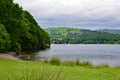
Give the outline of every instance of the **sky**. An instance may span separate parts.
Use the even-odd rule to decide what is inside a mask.
[[[92,29],[120,29],[120,0],[14,0],[14,2],[20,4],[23,8],[25,10],[29,11],[33,16],[38,23],[42,28],[60,27],[73,27],[77,28]]]

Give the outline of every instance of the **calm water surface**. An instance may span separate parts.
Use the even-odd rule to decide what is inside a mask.
[[[82,61],[88,61],[93,63],[94,65],[107,64],[110,66],[119,66],[120,64],[120,45],[110,45],[106,44],[108,45],[104,44],[106,45],[102,44],[53,44],[52,46],[51,44],[51,49],[48,49],[44,51],[41,51],[37,53],[36,54],[37,57],[44,57],[48,59],[54,56],[61,58],[63,60],[71,60],[80,59]]]

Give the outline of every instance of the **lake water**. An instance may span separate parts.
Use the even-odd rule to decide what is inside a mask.
[[[51,48],[43,51],[41,51],[37,53],[36,54],[37,57],[44,57],[49,59],[50,58],[54,56],[61,58],[63,60],[73,60],[80,59],[82,61],[87,61],[91,62],[95,65],[108,64],[110,66],[120,66],[120,45],[110,45],[106,44],[108,45],[104,44],[55,44],[51,45]]]

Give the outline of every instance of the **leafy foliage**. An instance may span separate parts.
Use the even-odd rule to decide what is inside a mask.
[[[7,32],[10,38],[11,44],[7,44],[11,46],[9,50],[16,51],[25,51],[32,50],[34,51],[47,48],[48,47],[50,47],[50,39],[47,33],[41,28],[39,26],[30,13],[22,9],[22,7],[21,7],[17,4],[13,3],[13,0],[1,0],[0,3],[0,24],[3,24],[6,30],[6,34]],[[6,49],[3,50],[7,50],[9,49]],[[4,35],[3,31],[2,32]],[[2,49],[1,47],[0,49]]]
[[[52,42],[56,44],[63,44],[67,43],[74,44],[120,44],[120,34],[115,34],[104,32],[99,32],[85,29],[81,29],[69,28],[61,27],[59,28],[49,28],[45,30],[49,33],[49,34],[52,39]]]
[[[6,30],[7,29],[3,26],[5,25],[0,24],[0,51],[8,50],[10,46],[11,41],[8,33]]]

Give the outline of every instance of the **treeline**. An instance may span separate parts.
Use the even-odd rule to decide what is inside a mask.
[[[53,43],[56,44],[120,44],[120,34],[115,34],[104,32],[93,31],[91,30],[81,29],[69,28],[62,27],[58,28],[50,28],[46,29],[46,30],[49,34],[51,38]]]
[[[46,32],[41,28],[40,27],[34,19],[32,15],[27,11],[23,10],[18,4],[14,3],[13,4],[13,0],[0,0],[0,52],[9,51],[35,51],[43,49],[50,47],[50,39],[48,33]]]
[[[100,29],[96,31],[100,32],[104,32],[116,34],[120,34],[120,29]]]

